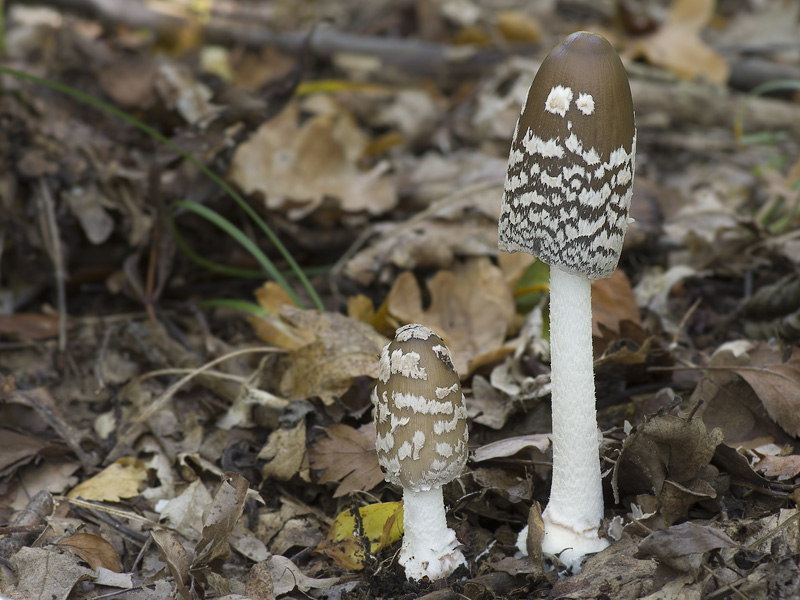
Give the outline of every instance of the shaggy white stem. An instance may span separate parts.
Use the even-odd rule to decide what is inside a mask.
[[[598,537],[598,528],[603,516],[603,504],[596,411],[592,345],[591,284],[585,276],[573,274],[556,267],[550,267],[550,329],[552,396],[553,465],[552,486],[549,502],[542,516],[545,525],[544,552],[560,555],[562,561],[577,570],[584,555],[602,550],[609,542]]]
[[[399,559],[405,570],[407,578],[420,580],[427,576],[432,581],[448,576],[460,565],[465,563],[463,553],[458,549],[459,543],[453,530],[447,528],[442,489],[439,485],[428,491],[415,492],[408,489],[403,490],[404,512],[404,534]]]

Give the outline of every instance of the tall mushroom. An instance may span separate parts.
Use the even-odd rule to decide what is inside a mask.
[[[616,269],[627,225],[633,183],[636,136],[630,86],[621,60],[605,38],[585,31],[571,34],[546,57],[533,80],[513,138],[499,223],[499,248],[508,252],[525,251],[550,264],[550,317],[553,466],[551,495],[543,517],[545,528],[543,551],[556,555],[576,572],[586,554],[601,550],[609,543],[597,534],[604,510],[599,459],[592,347],[591,280],[610,277]]]
[[[448,576],[464,561],[455,533],[447,527],[443,500],[442,485],[456,478],[466,463],[468,434],[464,401],[459,379],[449,351],[439,336],[426,326],[411,324],[398,328],[394,340],[383,349],[380,359],[378,380],[372,397],[377,435],[376,447],[380,464],[386,480],[403,488],[404,516],[404,535],[399,558],[408,578],[436,580]]]

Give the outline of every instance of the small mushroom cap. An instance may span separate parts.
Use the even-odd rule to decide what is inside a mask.
[[[448,482],[460,474],[466,462],[468,434],[464,401],[459,379],[449,351],[439,336],[427,327],[417,324],[409,324],[398,329],[394,340],[383,349],[380,360],[378,381],[372,395],[377,435],[376,447],[379,461],[387,481],[416,492],[425,491]]]
[[[627,225],[633,183],[636,136],[630,87],[623,65],[614,49],[602,36],[587,32],[578,32],[569,36],[545,58],[533,81],[514,134],[499,221],[499,248],[508,252],[525,251],[551,265],[595,279],[610,277],[617,266]]]

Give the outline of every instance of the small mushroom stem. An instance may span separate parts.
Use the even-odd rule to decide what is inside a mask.
[[[465,563],[464,556],[458,548],[459,544],[454,531],[448,528],[446,521],[442,487],[436,486],[429,490],[415,492],[409,489],[403,489],[404,515],[404,534],[399,560],[409,578],[420,580],[426,577],[432,581],[448,576],[460,565]]]
[[[559,554],[562,561],[569,566],[579,566],[584,554],[601,551],[609,542],[598,537],[598,528],[603,516],[603,502],[596,414],[592,342],[591,283],[587,277],[550,266],[550,325],[553,452],[553,474],[550,498],[542,517],[545,525],[544,552]]]

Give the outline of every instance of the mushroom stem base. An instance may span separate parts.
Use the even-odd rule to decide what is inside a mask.
[[[542,516],[545,527],[545,533],[542,548],[542,552],[557,555],[562,563],[574,573],[579,572],[584,558],[589,554],[598,553],[609,545],[609,540],[599,537],[597,528],[593,528],[583,531],[576,531],[570,527],[553,520],[546,509]]]
[[[440,485],[428,491],[415,492],[408,489],[403,490],[404,512],[404,535],[399,560],[409,579],[421,580],[426,577],[430,580],[435,580],[449,576],[460,565],[465,563],[464,556],[458,548],[459,544],[454,531],[447,527],[442,490]]]

